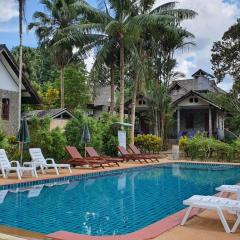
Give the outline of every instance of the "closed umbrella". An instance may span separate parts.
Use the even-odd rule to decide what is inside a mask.
[[[90,143],[91,137],[89,130],[88,125],[89,124],[85,123],[83,129],[81,140],[81,143],[85,145],[85,158],[86,156],[86,145],[89,141]]]
[[[23,152],[24,146],[24,144],[26,144],[30,142],[30,140],[29,131],[27,122],[26,118],[22,118],[20,128],[17,135],[17,141],[19,142],[20,156],[20,161],[22,165]]]

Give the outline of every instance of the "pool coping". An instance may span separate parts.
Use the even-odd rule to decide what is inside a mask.
[[[46,235],[46,237],[56,238],[60,240],[119,240],[144,240],[156,238],[165,232],[179,225],[185,213],[186,208],[160,220],[141,229],[128,234],[109,236],[97,236],[87,235],[75,233],[64,231],[59,231]],[[125,167],[121,167],[117,169],[106,169],[99,171],[87,173],[74,174],[66,176],[60,177],[59,176],[52,178],[40,179],[32,180],[28,181],[28,180],[20,182],[4,184],[0,184],[0,190],[28,187],[35,185],[41,184],[45,184],[53,182],[60,182],[70,180],[79,180],[93,178],[101,176],[106,176],[119,174],[123,171],[129,171],[129,172],[140,169],[149,169],[166,165],[174,164],[179,163],[183,163],[191,165],[228,165],[236,167],[240,167],[240,164],[228,163],[216,162],[218,163],[208,162],[200,162],[178,161],[169,161],[160,163],[162,162],[152,164],[135,166]],[[190,215],[189,219],[199,214],[202,210],[197,209],[193,209]]]
[[[27,179],[21,180],[15,179],[17,180],[10,183],[0,183],[0,190],[5,190],[19,188],[24,188],[29,187],[35,185],[39,185],[51,183],[56,182],[62,182],[75,180],[75,181],[92,178],[99,177],[114,175],[121,173],[122,171],[127,172],[131,172],[135,170],[139,170],[148,169],[159,167],[166,166],[173,164],[177,164],[200,165],[215,165],[213,166],[221,165],[225,165],[235,167],[240,167],[240,163],[229,163],[215,162],[217,163],[211,162],[202,162],[182,161],[168,161],[164,162],[150,163],[143,165],[124,167],[120,167],[113,169],[100,169],[93,172],[82,173],[74,174],[70,174],[62,176],[58,176],[54,177],[38,179],[39,178],[29,180]]]

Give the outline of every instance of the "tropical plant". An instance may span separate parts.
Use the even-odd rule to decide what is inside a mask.
[[[147,90],[148,102],[149,106],[152,108],[153,118],[154,120],[155,118],[155,133],[156,135],[160,135],[164,142],[164,144],[167,136],[167,134],[169,129],[173,123],[173,117],[174,109],[171,105],[171,98],[169,97],[167,87],[155,81],[149,81]],[[169,122],[168,126],[166,123]]]
[[[136,146],[137,146],[144,152],[153,153],[157,153],[161,151],[162,149],[162,145],[163,143],[161,138],[150,134],[145,134],[147,135],[140,135],[135,138],[135,142]]]
[[[138,18],[142,19],[140,23],[141,29],[141,33],[136,46],[136,52],[133,53],[133,56],[137,56],[134,66],[135,66],[132,98],[131,117],[131,122],[133,126],[131,130],[131,143],[134,139],[135,113],[136,101],[137,95],[141,87],[141,83],[144,79],[144,67],[146,60],[155,61],[154,68],[153,66],[155,72],[161,69],[165,69],[163,76],[163,80],[159,82],[164,83],[168,86],[169,79],[172,79],[173,74],[172,70],[175,65],[175,60],[172,59],[174,51],[178,48],[186,44],[185,39],[193,36],[190,33],[182,29],[179,24],[183,20],[192,18],[197,14],[193,11],[185,9],[175,9],[176,2],[165,3],[153,9],[155,1],[139,1],[137,11]],[[160,55],[167,59],[167,64],[156,64]],[[158,76],[154,76],[156,80],[160,77]],[[157,17],[158,21],[154,21]],[[163,67],[165,66],[169,66],[169,68]]]
[[[33,117],[30,122],[29,127],[30,137],[31,141],[30,142],[29,147],[38,147],[42,149],[43,153],[46,157],[50,157],[54,158],[57,162],[61,162],[66,156],[65,148],[66,144],[66,139],[64,133],[58,128],[56,128],[50,131],[50,119],[46,118],[44,119],[40,119],[36,117]]]
[[[84,45],[94,38],[94,33],[91,39],[90,35],[85,35],[83,30],[81,27],[81,23],[88,23],[88,18],[92,18],[94,20],[100,20],[97,17],[98,12],[84,1],[74,0],[41,0],[41,2],[44,6],[47,12],[35,12],[33,17],[36,21],[29,25],[29,29],[35,29],[37,35],[41,46],[48,49],[48,50],[54,59],[56,64],[60,70],[61,94],[61,108],[64,108],[64,71],[66,66],[72,61],[75,56],[80,54],[80,51]]]
[[[89,91],[87,87],[87,82],[88,78],[87,77],[88,75],[86,70],[85,69],[84,63],[80,62],[76,64],[72,64],[66,67],[65,74],[64,73],[65,83],[65,104],[67,108],[73,111],[78,108],[80,108],[85,109],[87,105],[90,101],[90,96]]]
[[[224,34],[221,40],[216,42],[213,44],[212,53],[212,57],[211,61],[213,65],[213,67],[214,73],[220,83],[227,74],[231,75],[234,79],[235,81],[240,82],[240,27],[240,19],[238,19],[236,23],[229,28]]]

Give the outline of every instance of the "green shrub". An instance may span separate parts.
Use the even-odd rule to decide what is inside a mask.
[[[198,158],[202,159],[211,157],[214,149],[214,139],[212,138],[208,138],[201,134],[199,135],[195,135],[192,139],[188,139],[187,144],[187,151],[189,155],[189,156],[192,160]]]
[[[0,148],[5,149],[8,147],[8,141],[6,136],[3,130],[0,129]]]
[[[83,112],[81,110],[77,110],[74,114],[75,117],[70,120],[67,124],[65,128],[65,134],[67,141],[67,145],[75,146],[79,151],[83,150],[83,147],[81,143],[81,138],[83,129],[84,121],[85,121]]]
[[[201,134],[195,136],[191,139],[188,139],[186,143],[186,150],[189,156],[192,160],[197,159],[202,159],[200,160],[206,159],[206,160],[211,158],[219,160],[232,160],[234,157],[234,146],[230,144],[220,141],[214,138],[208,138]]]
[[[144,135],[140,135],[135,138],[135,142],[136,146],[137,146],[144,152],[158,153],[159,152],[163,149],[162,148],[163,143],[161,138],[154,135],[148,134]]]
[[[186,156],[188,156],[187,146],[188,144],[188,140],[189,140],[187,136],[182,136],[179,140],[179,149],[184,152],[185,152]]]
[[[29,125],[30,139],[29,147],[36,147],[41,148],[44,155],[44,156],[54,158],[56,162],[60,162],[61,161],[65,158],[66,154],[65,152],[66,140],[64,133],[58,128],[56,128],[50,131],[49,125],[50,121],[48,118],[41,120],[35,117],[31,120],[31,121]],[[26,155],[24,159],[27,159],[27,155]]]
[[[92,146],[101,154],[113,156],[117,156],[117,147],[118,143],[117,136],[117,132],[112,127],[112,123],[117,121],[117,118],[111,116],[107,113],[103,113],[98,120],[94,118],[90,117],[84,117],[83,112],[78,109],[75,113],[75,117],[66,125],[65,132],[68,146],[69,145],[75,146],[84,155],[84,144],[81,144],[81,139],[83,128],[85,121],[88,125],[91,136],[91,139],[88,145]]]

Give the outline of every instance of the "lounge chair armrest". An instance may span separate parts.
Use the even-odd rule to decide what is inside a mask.
[[[55,164],[55,162],[53,158],[46,158],[46,161],[47,163],[50,162],[53,164]]]
[[[35,163],[33,162],[24,162],[23,165],[23,167],[35,167]]]
[[[19,161],[10,161],[11,166],[13,165],[11,164],[16,164],[17,167],[20,168],[20,164]]]

